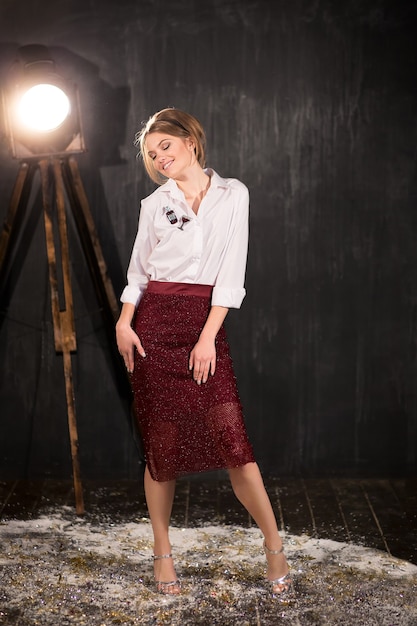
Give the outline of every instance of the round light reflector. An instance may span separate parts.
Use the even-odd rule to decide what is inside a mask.
[[[39,84],[30,88],[21,98],[18,104],[18,112],[19,122],[34,131],[41,132],[47,132],[57,129],[65,120],[70,112],[70,103],[69,99],[62,89],[54,85],[48,84]]]

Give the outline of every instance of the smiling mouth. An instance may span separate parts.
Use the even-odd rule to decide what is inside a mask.
[[[172,160],[170,161],[163,166],[164,171],[165,170],[168,169],[170,165],[171,165],[173,161]]]

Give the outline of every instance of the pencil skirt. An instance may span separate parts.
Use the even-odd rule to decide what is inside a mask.
[[[216,368],[214,376],[210,375],[208,381],[199,385],[193,379],[193,373],[189,369],[189,356],[198,339],[210,311],[212,286],[151,281],[138,306],[133,322],[133,327],[144,347],[146,357],[142,357],[136,352],[134,369],[131,380],[134,397],[134,407],[143,444],[146,463],[152,478],[157,481],[168,481],[183,475],[213,470],[239,467],[255,460],[252,447],[247,434],[228,342],[223,324],[216,337]]]

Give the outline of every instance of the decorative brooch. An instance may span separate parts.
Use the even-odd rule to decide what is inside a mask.
[[[164,209],[166,216],[168,220],[171,224],[176,224],[178,221],[177,217],[174,211],[168,207],[164,207]]]
[[[170,223],[170,224],[174,225],[178,223],[178,219],[174,211],[168,207],[163,207],[164,210],[167,218]],[[185,224],[192,220],[184,214],[180,219],[180,224],[177,228],[181,230],[183,230]]]

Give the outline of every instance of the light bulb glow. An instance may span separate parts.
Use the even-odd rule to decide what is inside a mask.
[[[27,90],[20,100],[17,107],[17,113],[20,123],[31,130],[39,132],[46,132],[51,131],[59,127],[65,120],[70,112],[70,102],[66,94],[59,87],[49,84],[39,84]]]

